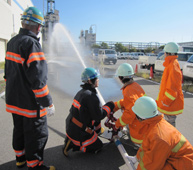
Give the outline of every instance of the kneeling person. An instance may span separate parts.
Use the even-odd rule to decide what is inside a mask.
[[[99,75],[97,71],[93,68],[87,68],[82,72],[81,79],[84,84],[80,86],[83,88],[78,92],[74,98],[72,105],[70,109],[70,112],[66,120],[66,136],[64,148],[64,156],[68,156],[67,151],[73,147],[73,151],[93,152],[94,153],[100,150],[103,146],[102,141],[98,138],[98,134],[102,133],[101,124],[101,120],[105,118],[114,108],[114,102],[108,102],[102,107],[95,88],[99,86],[99,78],[98,80]]]

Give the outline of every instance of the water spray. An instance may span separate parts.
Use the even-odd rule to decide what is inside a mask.
[[[128,158],[128,155],[126,151],[118,138],[119,137],[114,137],[114,141],[120,152],[125,162],[128,167],[129,170],[135,170],[134,166],[133,165],[132,160],[131,162]],[[86,66],[80,54],[71,37],[69,33],[66,29],[65,27],[58,23],[54,26],[56,27],[56,26],[58,27],[64,32],[73,48],[77,55],[83,67],[86,68]],[[98,95],[98,96],[100,100],[102,105],[106,104],[105,103],[104,99],[101,94],[99,90],[96,88]]]
[[[65,28],[65,27],[60,24],[55,25],[61,28],[59,29],[62,29],[67,37],[69,41],[76,53],[83,67],[86,68],[86,66],[78,50],[77,49],[77,48],[74,43],[69,33]],[[103,106],[105,103],[105,102],[99,90],[97,89],[96,88],[98,95],[98,96]]]

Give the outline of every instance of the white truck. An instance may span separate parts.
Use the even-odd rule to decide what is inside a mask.
[[[183,68],[183,74],[184,80],[189,80],[187,81],[191,80],[193,83],[193,54],[184,65]]]
[[[140,56],[139,57],[138,62],[140,66],[141,69],[148,69],[148,70],[152,67],[154,71],[154,68],[155,62],[157,58],[157,55],[153,53],[147,53],[146,55]]]
[[[188,59],[191,57],[192,54],[193,56],[193,52],[179,52],[177,53],[178,57],[177,59],[178,61],[181,69],[183,72],[183,68],[184,64],[186,64]],[[155,72],[163,72],[165,67],[164,68],[163,64],[165,60],[165,56],[163,55],[159,57],[158,56],[155,62]]]

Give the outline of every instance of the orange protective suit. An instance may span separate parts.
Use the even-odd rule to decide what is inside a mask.
[[[143,135],[138,133],[138,129],[142,126],[141,125],[139,121],[136,117],[135,113],[131,109],[135,102],[138,98],[143,96],[145,93],[141,86],[137,83],[132,81],[132,82],[127,83],[121,88],[123,96],[123,99],[119,100],[120,101],[115,102],[115,106],[114,111],[115,112],[120,109],[124,110],[122,115],[115,123],[116,128],[123,127],[128,124],[129,126],[131,140],[135,143],[140,144],[142,143]]]
[[[179,56],[167,56],[166,58],[165,56],[165,61],[163,64],[165,67],[162,77],[159,94],[157,100],[158,110],[162,113],[169,115],[177,115],[182,113],[183,112],[184,104],[184,98],[182,90],[182,75],[179,64],[177,60],[177,57]]]
[[[144,134],[144,137],[143,142],[137,153],[137,157],[139,161],[139,166],[138,164],[137,170],[175,170],[173,169],[182,170],[193,170],[193,148],[191,144],[189,142],[176,128],[171,125],[165,120],[163,119],[163,115],[159,115],[159,116],[144,120],[141,122],[143,128],[139,131]]]

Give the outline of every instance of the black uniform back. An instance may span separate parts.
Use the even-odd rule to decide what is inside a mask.
[[[85,140],[86,142],[85,146],[93,144],[97,139],[97,135],[95,129],[96,126],[100,126],[100,123],[102,119],[114,109],[114,104],[110,102],[108,103],[102,107],[98,97],[97,94],[96,89],[92,87],[92,85],[85,83],[87,84],[82,85],[82,89],[78,92],[74,98],[72,105],[70,109],[70,112],[66,120],[66,132],[67,136],[71,139],[74,144],[78,146],[83,147]],[[75,123],[71,119],[74,118],[83,124],[83,127],[81,128]],[[85,130],[88,129],[88,128],[92,130],[92,133],[89,133]],[[103,107],[106,106],[107,110]]]

